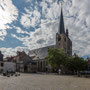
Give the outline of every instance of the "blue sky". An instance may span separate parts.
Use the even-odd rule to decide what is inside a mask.
[[[0,3],[0,49],[3,53],[6,56],[11,55],[15,55],[15,52],[18,50],[23,50],[28,51],[34,49],[51,45],[54,45],[55,43],[56,32],[58,31],[58,27],[60,14],[60,4],[57,3],[58,0],[1,0]],[[65,28],[68,28],[69,30],[70,37],[73,43],[73,51],[81,56],[89,55],[90,53],[90,9],[89,11],[90,5],[90,0],[83,0],[83,3],[82,0],[63,0],[63,9],[65,24]]]

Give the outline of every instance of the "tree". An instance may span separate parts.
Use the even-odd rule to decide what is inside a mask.
[[[50,48],[48,51],[48,56],[45,58],[48,59],[48,63],[53,67],[60,68],[60,65],[64,65],[67,59],[67,55],[65,54],[63,49],[59,49],[61,50],[54,48]]]
[[[74,72],[78,72],[82,71],[86,69],[88,64],[87,61],[86,62],[83,58],[76,56],[71,58],[70,58],[67,63],[66,66],[68,69],[69,70],[73,72],[76,71]]]
[[[65,53],[63,49],[58,50],[60,49],[53,48],[50,48],[48,51],[48,56],[45,58],[48,59],[48,63],[54,68],[61,68],[63,73],[64,70],[64,72],[69,71],[74,72],[78,72],[82,71],[86,69],[88,65],[87,60],[86,62],[83,58],[79,57],[76,55],[73,57],[66,56],[68,55],[66,54]]]

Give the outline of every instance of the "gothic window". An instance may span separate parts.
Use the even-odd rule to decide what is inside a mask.
[[[64,39],[66,43],[66,38],[64,38]]]
[[[58,41],[62,40],[61,39],[61,37],[58,37]]]

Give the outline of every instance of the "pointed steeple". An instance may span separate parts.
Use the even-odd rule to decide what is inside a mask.
[[[61,4],[61,13],[59,25],[59,30],[58,30],[60,34],[65,34],[65,30],[64,23],[63,13],[62,6],[62,2]]]

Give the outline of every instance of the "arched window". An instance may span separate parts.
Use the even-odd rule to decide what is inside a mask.
[[[58,38],[58,41],[62,40],[61,39],[60,35]]]
[[[66,43],[66,38],[64,38],[64,39]]]

